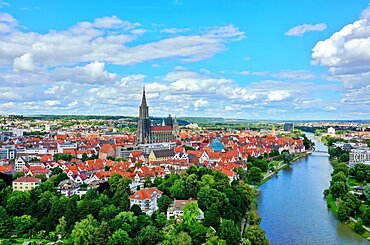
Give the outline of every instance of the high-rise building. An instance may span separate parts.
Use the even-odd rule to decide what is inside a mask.
[[[294,132],[294,124],[292,123],[285,123],[284,126],[284,131],[289,132]]]
[[[176,119],[176,116],[173,121],[171,115],[169,115],[166,121],[165,125],[159,126],[152,126],[149,116],[149,108],[147,104],[145,92],[145,86],[143,89],[142,101],[139,110],[139,118],[137,128],[138,126],[137,133],[137,141],[139,144],[143,144],[159,142],[167,142],[175,140],[180,139],[179,126]]]

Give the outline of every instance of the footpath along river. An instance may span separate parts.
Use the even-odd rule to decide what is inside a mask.
[[[260,187],[260,194],[257,199],[258,203],[258,211],[262,219],[261,226],[266,232],[267,237],[273,245],[278,244],[364,244],[370,244],[368,241],[337,220],[327,208],[327,204],[323,196],[323,191],[328,188],[331,177],[332,167],[329,161],[328,154],[324,153],[313,152],[312,155],[297,161],[291,167],[281,171],[261,186]],[[327,151],[327,147],[311,133],[305,133],[309,138],[314,141],[316,150],[321,151]]]

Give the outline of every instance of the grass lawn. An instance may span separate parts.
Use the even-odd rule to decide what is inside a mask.
[[[338,209],[336,204],[334,200],[332,195],[330,194],[329,194],[326,199],[328,204],[330,205],[330,210],[334,215],[334,216],[338,218],[337,209]]]
[[[349,177],[348,180],[348,184],[351,186],[356,186],[360,185],[358,181],[352,177]]]

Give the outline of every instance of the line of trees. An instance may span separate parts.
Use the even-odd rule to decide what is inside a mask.
[[[53,171],[56,175],[47,180],[34,189],[28,192],[13,191],[8,181],[0,180],[0,237],[7,237],[14,236],[28,238],[43,238],[54,241],[62,240],[64,244],[180,244],[238,244],[244,237],[244,244],[268,244],[265,234],[259,227],[260,220],[257,214],[251,211],[251,204],[255,202],[253,189],[246,184],[238,181],[229,182],[229,178],[220,172],[194,165],[182,173],[167,175],[165,179],[155,178],[154,183],[149,185],[154,185],[164,192],[158,203],[159,210],[151,216],[143,214],[139,206],[134,205],[130,208],[129,197],[130,193],[129,186],[131,180],[120,175],[113,175],[109,180],[109,187],[105,189],[91,189],[81,198],[75,195],[70,198],[64,196],[56,191],[56,186],[66,177],[64,173],[57,170]],[[195,198],[199,201],[186,206],[184,218],[181,222],[167,221],[164,213],[174,198],[181,199]],[[242,218],[246,213],[250,224],[242,235],[240,230]],[[201,223],[194,220],[199,207],[204,212],[205,218]]]

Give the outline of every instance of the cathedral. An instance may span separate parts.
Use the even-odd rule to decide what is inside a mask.
[[[176,119],[172,119],[171,115],[169,115],[165,123],[164,119],[161,126],[152,126],[149,116],[149,108],[147,104],[145,92],[145,86],[143,89],[142,100],[141,104],[139,108],[139,118],[137,128],[137,135],[136,139],[138,144],[144,144],[162,142],[168,142],[180,139],[179,126]]]

